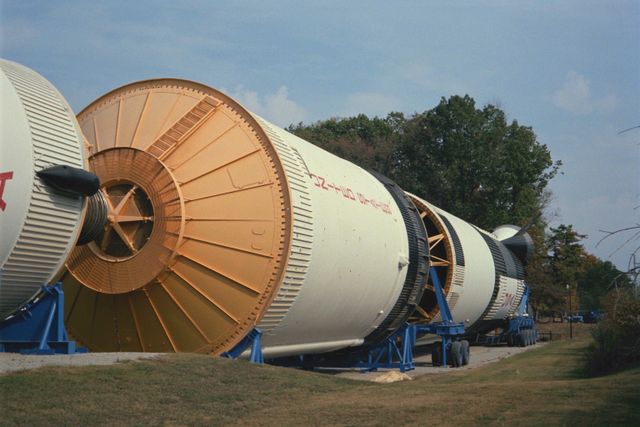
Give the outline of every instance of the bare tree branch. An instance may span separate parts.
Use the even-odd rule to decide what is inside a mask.
[[[628,227],[613,231],[601,230],[598,231],[607,234],[597,242],[596,247],[603,241],[612,236],[622,232],[638,229],[640,229],[640,224],[636,224],[635,226]]]
[[[640,125],[636,125],[638,126],[634,126],[627,129],[625,129],[617,133],[619,135],[621,134],[637,128],[640,128]]]

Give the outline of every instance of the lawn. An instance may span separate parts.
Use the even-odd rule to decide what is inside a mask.
[[[384,384],[348,380],[329,375],[270,366],[255,366],[243,361],[235,361],[198,355],[178,354],[158,360],[125,363],[106,367],[45,368],[0,376],[2,425],[343,425],[391,426],[404,425],[640,425],[640,367],[605,377],[584,378],[581,368],[582,352],[588,338],[571,341],[559,341],[471,371],[424,376],[412,381]]]

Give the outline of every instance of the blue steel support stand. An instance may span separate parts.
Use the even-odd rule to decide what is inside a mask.
[[[43,286],[39,295],[32,301],[26,304],[10,317],[0,323],[0,352],[17,352],[25,354],[62,354],[85,353],[86,349],[77,347],[75,342],[68,339],[64,323],[64,294],[61,288],[61,283],[52,286],[48,285]]]
[[[384,343],[369,350],[367,356],[367,360],[355,363],[356,367],[360,368],[364,371],[374,371],[380,368],[396,368],[403,372],[415,369],[413,354],[413,348],[416,340],[415,327],[412,325],[406,324],[393,334],[393,335],[386,339]]]
[[[465,334],[464,323],[460,322],[453,322],[452,315],[437,275],[435,267],[430,267],[430,275],[436,295],[436,299],[440,312],[442,318],[442,322],[435,322],[424,325],[415,325],[416,333],[424,333],[435,334],[441,337],[442,347],[442,366],[447,366],[447,354],[454,339],[459,336]]]
[[[447,354],[454,339],[464,334],[464,324],[459,322],[453,322],[452,316],[434,266],[430,268],[430,274],[434,287],[437,303],[441,311],[442,322],[436,322],[424,325],[414,325],[406,324],[397,331],[382,344],[369,350],[367,360],[363,362],[358,362],[354,365],[366,371],[373,371],[379,368],[397,368],[402,372],[415,369],[413,357],[413,348],[416,343],[417,334],[435,334],[441,337],[442,343],[442,365],[447,366]]]
[[[528,302],[530,294],[529,286],[525,286],[525,290],[523,294],[523,296],[517,310],[518,315],[522,316],[527,313]]]
[[[499,345],[505,342],[509,343],[509,345],[517,345],[522,331],[529,330],[535,330],[535,322],[527,313],[528,302],[530,294],[530,290],[528,286],[526,286],[523,296],[513,318],[505,320],[502,332],[497,335],[478,335],[476,338],[476,343],[488,345]]]
[[[256,364],[264,364],[264,359],[261,344],[262,331],[257,328],[253,328],[234,348],[222,354],[223,357],[235,359],[241,355],[250,346],[251,350],[249,361]]]
[[[501,334],[507,336],[509,335],[514,336],[519,334],[521,330],[530,329],[535,329],[535,323],[533,319],[525,315],[527,314],[528,301],[530,292],[529,287],[527,286],[517,310],[517,316],[509,321],[507,330]]]

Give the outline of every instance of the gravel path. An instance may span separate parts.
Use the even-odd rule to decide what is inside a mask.
[[[14,353],[0,353],[0,374],[15,371],[37,368],[47,366],[77,366],[108,365],[124,361],[156,358],[162,355],[162,353],[132,353],[122,352],[120,353],[90,353],[67,355],[25,355]]]
[[[416,369],[408,372],[404,375],[388,375],[396,370],[380,370],[376,372],[363,373],[357,370],[348,370],[342,371],[326,370],[340,377],[369,381],[395,381],[412,379],[418,376],[430,374],[448,373],[471,369],[501,360],[507,357],[542,346],[545,343],[539,343],[533,346],[525,347],[510,347],[506,346],[492,347],[475,346],[471,347],[470,363],[466,366],[460,368],[436,367],[431,366],[431,356],[426,354],[415,356]],[[48,356],[32,355],[23,355],[15,353],[0,353],[0,374],[16,371],[39,368],[46,366],[78,366],[107,365],[130,360],[152,359],[161,357],[164,353],[142,353],[123,352],[119,353],[92,353],[68,355],[52,355]]]

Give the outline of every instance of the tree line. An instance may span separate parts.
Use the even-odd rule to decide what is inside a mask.
[[[544,213],[550,199],[549,183],[562,167],[561,160],[554,161],[547,146],[539,142],[532,128],[507,119],[505,112],[495,105],[478,106],[472,97],[466,95],[443,98],[434,108],[406,117],[403,113],[392,112],[383,118],[361,115],[344,118],[333,118],[306,125],[302,123],[288,127],[290,132],[366,169],[378,171],[394,180],[403,188],[469,222],[489,230],[503,224],[513,224],[526,227],[536,245],[535,255],[528,267],[528,282],[532,290],[531,301],[536,314],[560,313],[567,311],[567,297],[570,293],[575,299],[574,307],[591,310],[602,309],[603,297],[613,286],[630,287],[630,280],[610,262],[601,260],[586,251],[580,242],[585,236],[574,230],[572,224],[550,227]]]

